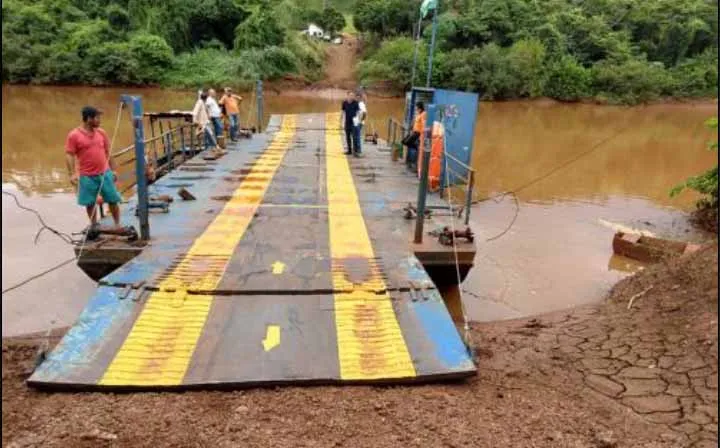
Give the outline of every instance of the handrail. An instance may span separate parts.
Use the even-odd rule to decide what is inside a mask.
[[[145,145],[159,141],[163,151],[152,156],[153,151],[147,145],[145,153],[148,162],[158,176],[188,159],[187,144],[194,150],[200,140],[193,137],[193,132],[196,125],[189,123],[182,123],[157,135],[144,140]],[[117,162],[118,168],[122,168],[123,172],[118,175],[120,183],[130,182],[120,189],[123,194],[132,189],[138,183],[134,173],[124,171],[135,162],[134,144],[114,152],[111,156],[115,159],[130,154],[132,155]],[[166,158],[161,163],[160,158]]]
[[[173,128],[155,137],[153,137],[144,140],[145,144],[151,143],[155,141],[159,140],[176,131],[183,128],[188,127],[188,125],[180,125]],[[133,144],[121,149],[116,152],[111,154],[111,157],[116,157],[120,156],[129,151],[133,149],[136,146]]]
[[[470,166],[456,158],[450,154],[444,152],[445,156],[458,164],[463,168],[470,172],[475,172],[476,170]]]
[[[476,170],[471,166],[444,151],[442,155],[462,168],[466,170],[467,175],[464,176],[452,169],[445,162],[446,171],[463,181],[465,185],[465,225],[469,224],[473,193],[475,181]],[[388,117],[387,139],[387,143],[392,147],[407,134],[408,128],[404,123],[392,117]],[[403,146],[403,153],[402,160],[407,161],[407,152]],[[444,187],[442,184],[440,187],[440,193],[442,197]],[[400,137],[398,140],[398,131],[400,131]]]

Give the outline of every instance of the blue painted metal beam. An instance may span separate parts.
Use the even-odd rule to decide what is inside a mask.
[[[420,182],[418,192],[416,224],[414,238],[414,242],[420,244],[423,239],[423,230],[428,184],[429,168],[432,140],[431,136],[433,124],[435,119],[436,105],[431,103],[427,108],[427,116],[425,126],[423,133],[420,138],[425,139],[425,143],[424,147]]]
[[[146,241],[150,239],[150,235],[148,211],[148,186],[146,177],[145,154],[145,146],[142,102],[140,96],[128,95],[121,95],[121,103],[132,106],[132,119],[134,131],[135,143],[136,174],[137,186],[138,203],[137,207],[140,224],[140,236],[142,240]]]

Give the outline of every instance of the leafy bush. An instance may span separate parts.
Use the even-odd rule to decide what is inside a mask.
[[[102,44],[114,41],[117,36],[116,32],[112,29],[107,21],[100,19],[96,20],[73,24],[67,28],[69,34],[66,42],[67,48],[75,52],[79,57],[83,58],[87,56],[92,48]]]
[[[457,67],[449,78],[447,83],[452,87],[479,92],[483,99],[500,99],[518,96],[517,87],[520,83],[515,77],[506,50],[493,43],[480,48],[454,50],[447,55],[446,60],[451,62],[453,66]]]
[[[297,33],[291,33],[286,36],[285,47],[293,53],[297,61],[299,71],[306,74],[310,79],[314,80],[318,79],[322,76],[325,54],[321,43],[304,35]]]
[[[672,80],[672,84],[667,94],[683,97],[691,97],[695,96],[712,97],[717,97],[718,91],[718,56],[717,51],[709,49],[709,50],[695,58],[686,60],[677,65],[671,70]]]
[[[530,39],[516,41],[509,50],[507,57],[508,70],[515,81],[516,85],[513,87],[514,95],[522,97],[536,97],[542,95],[545,83],[546,71],[544,66],[546,54],[546,50],[542,42],[536,39]]]
[[[687,188],[694,190],[704,196],[697,204],[697,207],[701,209],[718,209],[718,165],[700,175],[689,178],[686,182],[675,187],[671,191],[670,196],[675,197]],[[710,129],[718,130],[718,120],[716,116],[705,123]],[[718,147],[717,138],[709,146],[709,150],[717,151]]]
[[[129,42],[129,47],[132,54],[137,63],[138,69],[136,76],[138,81],[146,84],[159,82],[165,76],[165,71],[173,65],[174,55],[172,49],[162,37],[149,34],[141,33],[133,36]]]
[[[110,4],[106,7],[105,14],[108,22],[113,29],[122,32],[126,32],[130,30],[131,21],[128,12],[120,6],[116,4]]]
[[[167,73],[163,80],[166,85],[197,89],[210,86],[229,85],[238,86],[238,74],[240,70],[240,59],[234,54],[224,49],[204,48],[178,55],[173,66]]]
[[[71,84],[80,80],[87,82],[89,81],[90,75],[84,66],[84,62],[76,52],[70,51],[58,45],[54,45],[49,49],[48,56],[40,61],[35,78],[35,82],[59,84]]]
[[[332,7],[328,7],[320,13],[319,24],[327,34],[334,35],[345,27],[345,17],[338,11]]]
[[[564,55],[561,59],[555,62],[550,66],[547,81],[545,87],[545,93],[554,98],[564,101],[576,101],[590,95],[590,88],[591,76],[589,70],[579,64],[575,58],[569,55]]]
[[[602,61],[592,67],[592,84],[596,92],[618,102],[632,104],[649,101],[657,98],[666,90],[672,81],[668,73],[660,63],[652,63],[640,60],[630,60],[616,65],[610,61]]]
[[[384,41],[372,59],[361,62],[358,69],[363,83],[381,80],[391,83],[396,88],[405,90],[411,83],[415,43],[411,38],[402,37]],[[416,81],[425,78],[425,57],[427,50],[426,45],[422,44],[418,51],[418,73],[416,73]]]
[[[235,31],[235,48],[240,50],[257,49],[269,46],[277,46],[282,45],[285,38],[285,32],[271,12],[264,10],[254,13],[237,27]]]
[[[137,74],[139,67],[137,60],[133,56],[129,44],[120,42],[109,42],[94,46],[88,50],[85,60],[89,71],[89,80],[91,84],[99,85],[110,84],[117,84],[128,85],[137,83]]]
[[[417,0],[365,0],[357,2],[353,17],[353,23],[356,29],[362,32],[374,33],[384,37],[394,36],[400,34],[411,34],[414,26],[417,20],[417,12],[421,2]]]
[[[285,48],[274,46],[261,49],[256,49],[246,50],[240,53],[239,75],[245,79],[276,79],[287,73],[296,71],[298,67],[298,62],[294,54],[289,50]]]

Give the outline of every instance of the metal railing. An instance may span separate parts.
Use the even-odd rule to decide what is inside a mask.
[[[184,123],[166,130],[160,125],[161,130],[159,135],[145,139],[145,154],[147,166],[153,170],[157,179],[204,149],[202,137],[197,135],[196,126],[188,123]],[[135,155],[135,145],[133,144],[114,152],[112,156],[115,162],[118,173],[118,179],[121,194],[125,194],[135,186],[137,181],[134,169],[136,160]]]
[[[445,176],[452,175],[452,180],[459,179],[464,187],[460,190],[464,196],[465,225],[469,224],[475,180],[475,169],[444,151],[443,152],[443,167],[446,172]],[[409,132],[409,128],[402,122],[392,117],[388,117],[386,141],[394,153],[396,147],[401,144],[402,139]],[[465,174],[460,173],[450,167],[449,161],[451,161],[465,171]],[[402,145],[402,161],[407,162],[408,151],[406,147]],[[441,182],[440,189],[440,196],[444,197],[445,184]],[[457,184],[450,186],[457,189]]]
[[[471,210],[473,198],[473,194],[475,179],[475,171],[472,167],[468,165],[444,151],[443,152],[443,165],[446,177],[452,175],[451,180],[458,179],[462,180],[465,188],[461,190],[464,194],[465,225],[469,224]],[[448,160],[460,165],[461,168],[465,170],[466,175],[459,173],[451,168]],[[441,197],[444,197],[444,185],[441,181],[440,190]],[[456,188],[458,184],[454,184],[449,186],[452,188]]]
[[[398,144],[402,141],[403,137],[407,134],[408,130],[404,123],[401,122],[391,117],[388,120],[388,124],[386,141],[393,152]],[[403,153],[402,156],[402,160],[405,161],[407,157],[407,151],[403,145],[402,149]]]

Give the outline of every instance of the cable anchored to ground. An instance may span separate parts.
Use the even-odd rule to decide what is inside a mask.
[[[59,237],[62,240],[68,244],[72,245],[76,243],[72,236],[66,233],[60,231],[48,225],[47,224],[41,215],[37,210],[22,205],[16,195],[3,189],[2,194],[9,196],[13,198],[18,208],[34,214],[40,222],[41,227],[34,238],[34,242],[36,245],[43,230],[47,230]]]
[[[3,295],[7,293],[33,281],[44,276],[78,259],[75,256],[58,264],[40,273],[34,275],[12,286],[2,290]]]
[[[30,212],[36,215],[42,226],[36,235],[34,240],[36,245],[42,231],[47,230],[55,234],[68,244],[79,246],[79,251],[77,255],[58,264],[46,270],[32,276],[8,288],[2,290],[2,294],[6,293],[21,287],[54,271],[80,258],[86,244],[89,233],[89,227],[84,233],[83,239],[79,241],[75,240],[68,234],[57,230],[47,225],[40,214],[36,210],[23,206],[19,201],[16,195],[3,189],[2,193],[12,197],[19,208]],[[124,107],[120,102],[118,109],[116,118],[115,127],[110,145],[111,151],[114,144],[118,130],[122,111]],[[92,215],[94,217],[98,209],[97,201],[93,206]],[[103,175],[98,190],[102,190],[102,186],[105,178]]]

